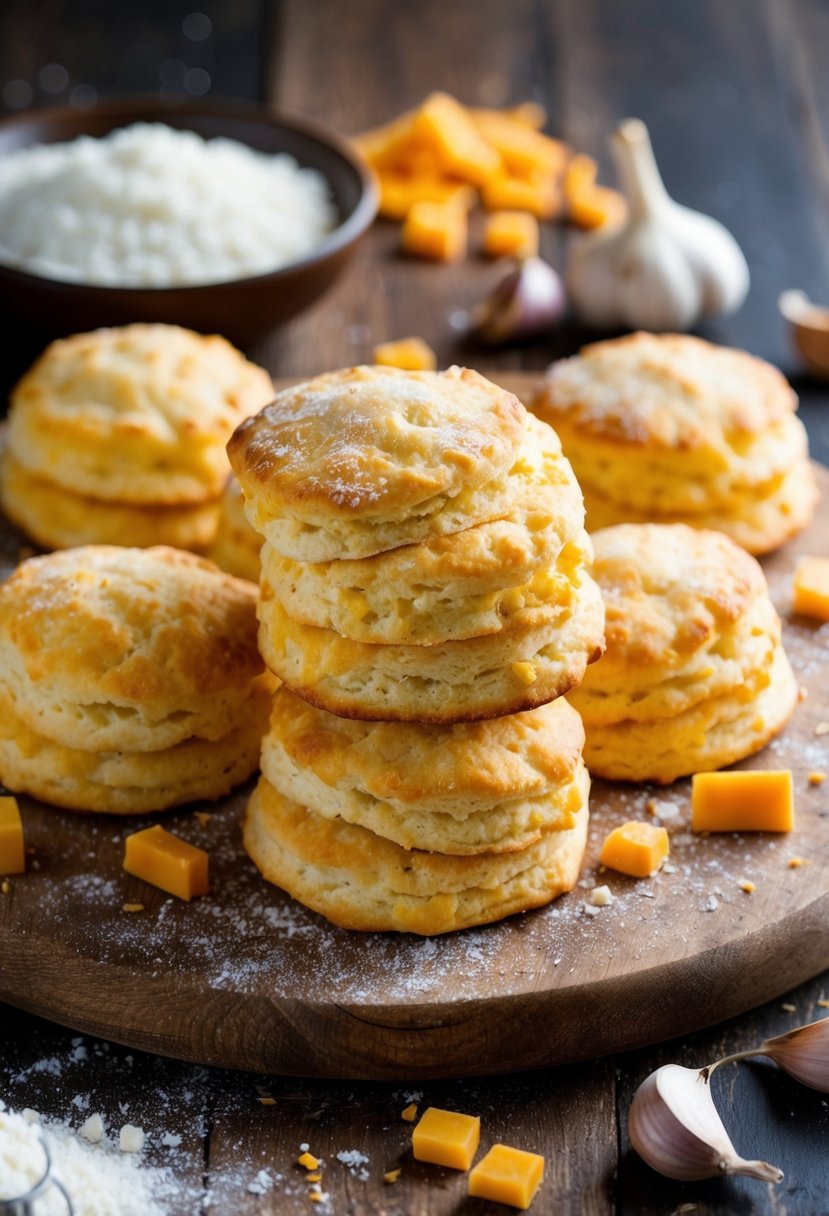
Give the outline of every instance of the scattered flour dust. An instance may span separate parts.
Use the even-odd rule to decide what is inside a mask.
[[[165,1200],[176,1193],[176,1180],[171,1170],[143,1166],[137,1154],[125,1154],[106,1142],[94,1144],[78,1135],[68,1124],[52,1121],[40,1121],[35,1112],[16,1113],[0,1102],[0,1201],[17,1197],[27,1192],[44,1176],[47,1163],[42,1143],[47,1143],[52,1164],[52,1176],[61,1180],[71,1198],[76,1216],[164,1216],[168,1209]],[[67,1207],[57,1187],[49,1187],[32,1205],[33,1216],[65,1216]]]

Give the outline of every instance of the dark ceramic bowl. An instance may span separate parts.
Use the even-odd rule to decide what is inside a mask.
[[[0,121],[0,155],[31,144],[61,142],[85,135],[100,137],[132,122],[159,122],[208,137],[227,136],[262,152],[291,154],[301,166],[316,169],[327,178],[340,217],[338,225],[310,255],[270,273],[216,284],[160,288],[96,286],[62,282],[0,266],[0,308],[52,335],[81,332],[98,327],[140,321],[175,323],[203,332],[220,332],[243,347],[300,312],[321,295],[340,274],[376,212],[376,190],[370,175],[343,139],[315,124],[261,109],[225,102],[172,104],[147,98],[105,104],[83,112],[67,107],[29,112]]]

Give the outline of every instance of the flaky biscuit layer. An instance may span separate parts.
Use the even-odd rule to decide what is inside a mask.
[[[592,774],[612,780],[670,782],[695,772],[718,769],[734,763],[762,749],[787,723],[797,704],[798,687],[783,647],[778,645],[768,671],[754,673],[744,684],[718,696],[701,701],[676,716],[649,721],[621,721],[609,726],[586,726],[585,758]]]
[[[604,596],[606,612],[606,650],[601,663],[587,672],[582,685],[571,694],[571,701],[591,728],[631,719],[645,721],[671,717],[708,698],[732,690],[757,671],[766,671],[780,638],[780,621],[769,598],[765,577],[757,561],[721,533],[695,530],[682,525],[619,525],[594,533],[595,561],[593,574]]]
[[[249,693],[250,681],[263,670],[256,643],[256,586],[226,575],[205,559],[172,548],[127,549],[110,546],[87,546],[25,561],[0,588],[0,679],[16,713],[35,731],[68,747],[96,750],[160,751],[192,736],[216,740],[227,733]]]
[[[786,472],[754,490],[727,509],[686,513],[668,510],[664,514],[658,510],[640,511],[626,504],[608,499],[585,482],[583,486],[588,527],[593,531],[619,523],[682,523],[694,527],[721,531],[750,553],[758,556],[774,551],[807,527],[812,518],[819,496],[814,470],[810,462],[803,458]]]
[[[301,623],[332,629],[355,640],[372,643],[430,644],[496,633],[508,628],[516,611],[547,601],[557,594],[552,581],[568,582],[575,568],[590,559],[590,545],[584,532],[582,495],[553,431],[535,423],[529,433],[535,444],[527,444],[527,458],[512,468],[516,504],[508,516],[451,534],[365,558],[313,564],[283,557],[267,542],[262,552],[263,576],[290,616]]]
[[[541,708],[488,721],[444,727],[407,723],[370,723],[341,719],[307,704],[282,687],[275,696],[269,729],[262,744],[262,772],[280,794],[329,818],[341,817],[407,847],[453,854],[515,850],[533,842],[544,830],[571,828],[581,803],[578,793],[584,731],[578,715],[563,698]]]
[[[25,469],[74,493],[117,502],[182,505],[219,497],[228,472],[225,444],[236,426],[270,400],[274,389],[268,373],[248,361],[223,338],[202,336],[180,327],[156,324],[136,324],[82,334],[52,343],[12,391],[9,418],[11,451]]]
[[[582,776],[582,805],[573,828],[566,831],[547,831],[534,843],[519,851],[461,857],[407,850],[359,826],[325,818],[280,796],[262,777],[249,802],[244,825],[244,846],[265,878],[342,927],[357,930],[410,932],[423,935],[434,935],[486,923],[547,903],[575,886],[586,842],[588,779]]]
[[[191,801],[222,797],[257,770],[261,737],[266,727],[271,694],[271,683],[262,677],[255,681],[229,732],[219,739],[187,738],[168,748],[150,752],[101,752],[65,747],[30,729],[5,698],[0,703],[0,780],[9,789],[67,809],[120,814],[160,811]]]
[[[77,494],[26,470],[7,450],[0,461],[0,503],[7,517],[37,544],[46,549],[60,549],[92,544],[112,544],[130,547],[148,547],[160,544],[202,552],[214,541],[219,521],[219,500],[213,500],[182,506],[157,506],[105,501]]]
[[[584,567],[575,572],[567,590],[545,605],[516,613],[510,629],[497,634],[429,646],[373,645],[344,638],[334,631],[293,622],[263,581],[258,607],[260,649],[268,667],[292,690],[311,703],[341,716],[370,720],[401,720],[450,723],[519,712],[550,701],[581,682],[586,666],[602,654],[604,610],[599,590]]]

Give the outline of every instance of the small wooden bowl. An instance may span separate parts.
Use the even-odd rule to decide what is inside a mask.
[[[781,295],[778,302],[780,311],[789,323],[791,339],[798,352],[814,376],[829,380],[829,308],[818,306],[811,303],[802,291],[788,290]]]
[[[25,146],[65,141],[84,135],[99,137],[134,122],[157,122],[193,131],[207,138],[226,136],[266,153],[288,153],[302,166],[316,169],[327,178],[340,218],[338,225],[309,256],[267,274],[214,284],[159,288],[98,286],[62,282],[0,266],[0,304],[9,313],[55,336],[136,321],[175,323],[203,332],[219,332],[243,347],[299,313],[321,295],[343,271],[359,239],[376,215],[377,193],[370,173],[342,138],[314,124],[266,110],[227,102],[176,104],[149,98],[108,103],[83,112],[69,107],[33,111],[0,121],[0,155]]]

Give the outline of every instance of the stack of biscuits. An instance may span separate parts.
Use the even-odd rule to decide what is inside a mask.
[[[583,717],[586,736],[585,757],[593,775],[618,780],[669,782],[693,772],[722,768],[759,750],[785,726],[797,703],[797,684],[781,642],[781,623],[770,599],[765,577],[757,561],[721,532],[692,529],[682,524],[623,524],[593,533],[595,552],[594,575],[604,594],[607,614],[607,649],[598,670],[591,670],[570,699]]]
[[[263,667],[256,645],[256,586],[230,577],[202,558],[166,547],[140,549],[88,546],[27,560],[0,588],[0,779],[5,787],[65,808],[116,813],[156,811],[194,799],[217,799],[256,770],[274,683]]]
[[[158,543],[204,551],[216,536],[221,496],[229,473],[225,445],[234,428],[273,396],[269,374],[248,361],[220,336],[205,337],[179,327],[159,324],[136,324],[82,334],[52,343],[13,390],[0,470],[0,501],[7,516],[42,548],[58,549],[98,542],[143,547]]]
[[[603,647],[603,604],[588,570],[592,552],[583,525],[581,494],[553,431],[530,416],[516,398],[468,369],[426,374],[363,367],[330,374],[289,390],[238,429],[228,447],[253,526],[263,535],[259,644],[267,666],[282,680],[263,747],[263,775],[249,806],[244,834],[247,850],[267,878],[344,927],[438,933],[484,922],[546,902],[574,885],[584,847],[588,780],[581,757],[582,729],[577,714],[557,698],[578,684]]]
[[[556,429],[584,492],[589,531],[620,523],[681,522],[695,527],[721,530],[754,555],[771,552],[806,527],[818,501],[815,477],[809,462],[806,431],[795,414],[798,400],[783,375],[768,363],[743,351],[720,347],[691,336],[640,333],[587,346],[579,355],[553,364],[533,403],[533,409]]]

